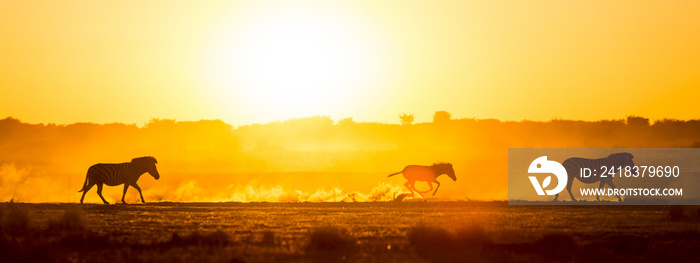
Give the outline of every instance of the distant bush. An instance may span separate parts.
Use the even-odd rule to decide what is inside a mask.
[[[445,111],[436,111],[433,115],[433,123],[447,123],[452,120],[452,116],[449,112]]]
[[[639,116],[628,116],[626,120],[627,124],[627,125],[637,127],[648,127],[650,126],[650,122],[648,118],[643,117]]]
[[[415,121],[415,117],[413,114],[409,114],[403,113],[399,115],[399,120],[400,118],[401,125],[411,125]]]

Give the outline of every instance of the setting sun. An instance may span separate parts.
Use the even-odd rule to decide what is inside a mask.
[[[236,17],[225,19],[217,26],[207,58],[202,67],[211,82],[211,89],[220,104],[224,105],[239,102],[245,103],[245,109],[263,119],[274,120],[322,114],[330,114],[351,109],[350,102],[356,102],[369,95],[370,88],[376,84],[386,60],[380,49],[382,41],[364,21],[338,6],[327,4],[305,5],[280,3],[273,7],[249,6],[248,14],[242,18]]]

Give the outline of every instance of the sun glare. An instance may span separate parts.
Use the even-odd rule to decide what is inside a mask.
[[[240,106],[255,114],[258,118],[267,121],[314,115],[330,115],[344,111],[371,91],[370,87],[379,70],[381,57],[375,39],[359,19],[337,7],[333,10],[330,6],[282,4],[273,8],[267,6],[250,10],[245,17],[238,17],[221,28],[205,70],[210,79],[214,96],[222,104],[245,104]]]

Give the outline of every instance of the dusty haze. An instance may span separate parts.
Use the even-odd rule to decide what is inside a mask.
[[[219,120],[185,122],[166,119],[153,119],[142,127],[122,123],[104,124],[80,123],[65,125],[43,124],[28,124],[13,118],[0,119],[0,201],[41,202],[78,202],[87,169],[91,164],[128,162],[135,156],[156,156],[161,179],[157,181],[146,173],[139,181],[147,201],[180,201],[187,202],[210,201],[274,201],[287,202],[370,201],[391,200],[399,194],[407,191],[403,186],[405,179],[400,176],[385,177],[409,164],[429,165],[436,162],[449,162],[453,164],[458,180],[454,182],[445,176],[438,177],[443,184],[434,198],[442,200],[503,200],[507,198],[507,147],[700,147],[700,120],[663,120],[652,123],[640,117],[592,122],[567,120],[507,122],[490,119],[445,119],[409,125],[354,122],[351,118],[335,122],[328,117],[318,116],[271,123],[234,127]],[[109,202],[119,201],[123,187],[105,187],[105,197]],[[138,193],[132,189],[127,193],[127,202],[138,202]],[[86,202],[99,202],[94,189],[86,195]],[[427,189],[426,183],[418,183],[416,188]]]

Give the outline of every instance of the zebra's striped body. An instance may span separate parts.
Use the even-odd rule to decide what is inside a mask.
[[[142,202],[145,202],[140,188],[137,184],[138,179],[145,173],[151,174],[156,180],[160,177],[156,168],[157,160],[153,157],[141,157],[132,159],[130,163],[120,163],[118,164],[104,163],[95,164],[88,169],[85,182],[82,189],[78,192],[83,192],[80,203],[82,203],[86,193],[91,189],[93,185],[97,185],[97,193],[105,204],[109,203],[102,197],[102,188],[103,184],[110,186],[116,186],[124,183],[124,190],[121,202],[125,203],[124,197],[129,186],[136,188],[139,192]]]
[[[577,158],[579,157],[570,158],[564,161],[563,165],[567,172],[568,177],[567,184],[567,189],[572,200],[576,201],[571,191],[572,185],[575,177],[576,178],[583,183],[589,184],[600,181],[600,186],[598,187],[602,189],[606,183],[612,188],[616,188],[612,181],[613,177],[609,175],[605,177],[598,176],[602,172],[600,167],[605,167],[612,170],[613,174],[628,166],[633,167],[633,155],[629,153],[614,153],[604,158],[595,159]],[[583,177],[580,172],[582,168],[588,168],[592,170],[597,170],[598,174],[594,174],[588,177]],[[560,194],[556,194],[555,202]],[[619,194],[617,199],[621,201]],[[600,200],[598,195],[596,200]],[[631,171],[635,173],[636,169]]]

